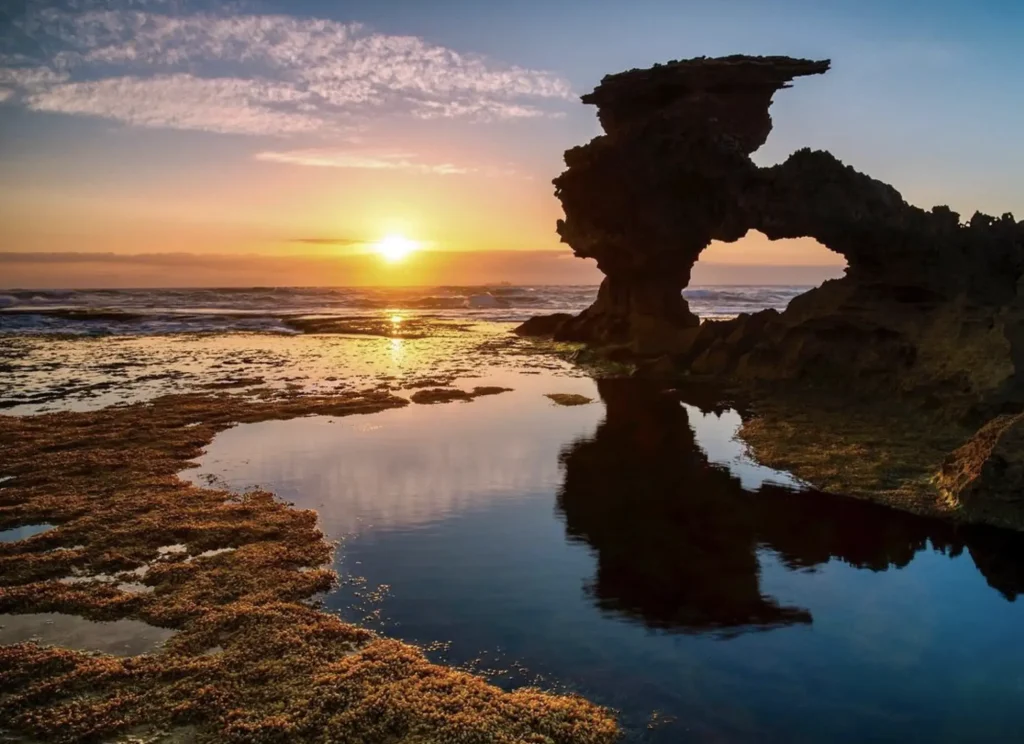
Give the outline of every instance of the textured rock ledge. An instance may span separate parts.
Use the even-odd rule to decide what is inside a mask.
[[[898,401],[925,416],[927,448],[959,436],[961,445],[987,421],[1024,412],[1024,226],[1008,214],[996,218],[979,213],[965,221],[944,205],[927,211],[908,204],[896,189],[861,173],[824,151],[799,150],[778,166],[759,168],[749,156],[766,141],[772,126],[769,110],[774,94],[799,77],[826,73],[830,62],[778,57],[733,57],[684,60],[608,76],[582,101],[596,105],[605,134],[565,153],[566,171],[553,181],[565,212],[557,231],[578,257],[595,259],[606,276],[595,304],[576,317],[533,319],[518,332],[592,344],[614,357],[647,360],[642,366],[741,387],[768,400],[784,389],[790,401],[802,390],[829,391],[841,398],[853,395],[880,403],[877,428],[886,429],[885,401]],[[700,323],[680,295],[701,252],[714,240],[733,241],[756,229],[772,239],[812,237],[847,259],[847,274],[793,300],[785,312],[766,311],[729,321]],[[969,509],[960,511],[965,482],[940,479],[941,459],[932,466],[930,489],[970,519],[1024,527],[1024,506],[1001,497],[998,508],[986,508],[993,477],[971,480]],[[1001,483],[996,490],[1024,489],[1024,482]],[[809,432],[823,442],[842,431]],[[884,441],[872,455],[885,462]],[[810,426],[817,417],[801,416]]]

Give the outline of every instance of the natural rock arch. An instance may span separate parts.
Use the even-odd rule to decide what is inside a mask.
[[[596,105],[605,134],[565,153],[566,171],[553,181],[565,214],[556,230],[578,257],[594,258],[605,277],[596,302],[579,316],[560,325],[557,337],[606,344],[631,344],[637,354],[686,353],[700,321],[690,312],[680,291],[689,284],[693,265],[712,240],[735,241],[753,228],[773,239],[811,237],[847,258],[846,289],[900,301],[935,304],[958,297],[989,305],[1005,304],[1016,297],[1017,282],[1024,272],[1024,227],[1007,214],[997,219],[977,213],[966,225],[946,206],[926,211],[908,204],[896,189],[846,166],[828,152],[800,149],[779,165],[759,168],[749,156],[764,143],[771,129],[770,106],[773,95],[797,77],[826,73],[831,62],[778,57],[735,56],[686,60],[608,76],[582,101]]]

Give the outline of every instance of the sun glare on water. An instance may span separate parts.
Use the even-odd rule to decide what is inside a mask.
[[[382,258],[391,263],[402,261],[419,247],[417,242],[408,239],[403,236],[395,234],[391,234],[386,236],[375,244],[374,249]]]

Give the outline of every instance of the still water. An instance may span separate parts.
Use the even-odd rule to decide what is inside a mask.
[[[344,584],[324,600],[329,608],[381,632],[427,646],[438,661],[474,668],[504,687],[528,684],[573,691],[618,709],[629,740],[649,742],[1024,741],[1024,603],[1015,600],[1024,586],[1024,540],[1014,534],[961,528],[811,491],[787,476],[752,463],[734,437],[739,415],[631,380],[599,381],[522,375],[509,384],[516,391],[464,404],[421,406],[340,419],[322,417],[244,425],[220,434],[191,478],[215,475],[235,489],[260,484],[300,507],[317,509],[325,533],[343,541],[335,562]],[[596,399],[590,405],[560,408],[542,396],[550,392],[582,393]]]

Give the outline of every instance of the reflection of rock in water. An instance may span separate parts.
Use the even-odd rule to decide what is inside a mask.
[[[989,583],[1011,600],[1019,592],[1024,578],[1020,561],[1000,560],[997,556],[1022,555],[1024,540],[1016,535],[985,530],[966,530],[867,503],[810,491],[796,492],[770,484],[749,492],[727,470],[711,465],[697,444],[685,409],[677,396],[635,379],[603,380],[597,384],[607,413],[592,438],[576,441],[563,452],[564,482],[557,498],[569,535],[589,543],[597,552],[597,576],[588,590],[601,608],[639,619],[649,626],[683,632],[738,631],[812,622],[809,610],[785,606],[761,593],[757,551],[764,547],[777,553],[784,565],[793,570],[823,564],[834,558],[861,568],[876,570],[906,566],[917,552],[931,546],[950,555],[960,555],[965,545]]]
[[[752,626],[767,627],[812,621],[808,611],[783,606],[759,593],[756,524],[744,502],[751,499],[725,471],[711,467],[702,451],[697,448],[685,409],[673,398],[633,380],[599,381],[599,391],[608,413],[592,439],[577,441],[562,454],[566,477],[558,498],[559,508],[564,512],[569,533],[590,543],[598,552],[597,577],[591,592],[600,606],[637,616],[652,626],[694,631]]]

